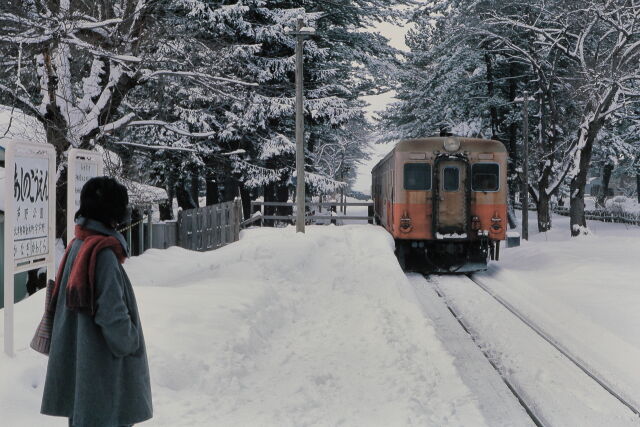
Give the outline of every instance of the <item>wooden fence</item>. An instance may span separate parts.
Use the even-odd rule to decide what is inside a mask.
[[[177,245],[183,248],[198,251],[206,251],[215,249],[239,240],[240,224],[242,217],[242,202],[237,199],[233,201],[195,209],[179,211],[177,225]]]
[[[329,221],[333,224],[337,224],[337,220],[361,220],[373,223],[374,219],[373,214],[373,202],[350,202],[346,203],[336,202],[310,202],[306,204],[308,212],[305,216],[305,221],[307,224],[318,221]],[[273,220],[286,221],[295,224],[295,215],[265,215],[262,208],[266,206],[271,207],[289,207],[293,208],[297,204],[290,202],[265,202],[251,201],[251,212],[259,210],[260,215],[253,216],[242,225],[260,221],[263,226],[265,220]],[[368,207],[368,216],[346,215],[338,215],[331,209],[337,209],[339,207],[347,208],[348,207]],[[319,213],[320,208],[328,208],[326,216]],[[319,208],[317,213],[315,208]]]

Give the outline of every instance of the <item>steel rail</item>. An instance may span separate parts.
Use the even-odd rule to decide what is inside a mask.
[[[497,366],[492,358],[485,349],[484,349],[471,332],[470,327],[465,324],[460,316],[448,302],[446,298],[444,297],[437,284],[433,284],[434,290],[438,296],[444,303],[453,316],[468,335],[487,360],[492,367],[497,373],[510,391],[518,401],[532,421],[537,427],[548,427],[548,425],[543,422],[529,405],[523,396],[518,392],[516,388]],[[426,273],[423,277],[428,280]]]
[[[640,417],[640,410],[637,408],[618,392],[617,392],[608,384],[606,380],[602,379],[588,368],[585,363],[575,356],[571,354],[568,350],[546,333],[532,321],[525,316],[509,303],[505,300],[493,292],[483,283],[471,277],[467,276],[469,279],[520,320],[531,329],[539,336],[553,347],[569,360],[583,372],[613,396],[636,415]]]

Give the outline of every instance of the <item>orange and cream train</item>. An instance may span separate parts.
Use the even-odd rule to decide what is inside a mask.
[[[396,243],[396,254],[403,268],[413,268],[435,272],[470,272],[486,269],[488,257],[495,261],[499,258],[500,242],[506,238],[507,216],[507,151],[502,143],[491,140],[444,136],[400,141],[372,170],[372,192],[375,220],[392,234]]]

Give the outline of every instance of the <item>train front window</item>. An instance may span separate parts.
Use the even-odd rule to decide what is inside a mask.
[[[431,190],[431,168],[430,164],[424,163],[408,163],[404,165],[404,186],[405,190]]]
[[[496,163],[477,163],[472,166],[472,190],[482,192],[494,192],[499,190],[499,165]]]
[[[443,190],[453,192],[459,190],[459,167],[445,167],[443,170]]]

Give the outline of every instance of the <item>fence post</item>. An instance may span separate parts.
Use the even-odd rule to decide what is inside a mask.
[[[137,226],[138,238],[138,255],[142,255],[144,251],[144,221],[143,223],[144,215],[143,211],[141,208],[137,208],[138,215],[140,219],[136,222],[138,222]]]
[[[204,237],[203,233],[206,227],[205,220],[205,216],[203,211],[198,208],[195,212],[195,228],[194,232],[196,237],[195,242],[196,251],[201,251],[205,246],[204,241]]]
[[[132,240],[132,226],[131,228],[132,223],[132,219],[130,217],[127,224],[127,228],[126,237],[127,245],[131,255],[133,255]]]
[[[207,206],[204,208],[205,222],[206,226],[204,231],[204,235],[205,245],[206,250],[210,250],[213,246],[212,241],[212,231],[211,226],[212,222],[211,213],[211,206]]]
[[[147,234],[146,238],[147,244],[147,249],[151,249],[152,247],[153,242],[152,237],[152,218],[153,208],[149,207],[147,211],[148,216],[147,221]]]
[[[231,226],[232,216],[231,203],[229,202],[225,204],[225,245],[230,243],[231,241]]]
[[[183,221],[182,216],[182,211],[180,211],[179,210],[176,224],[177,232],[176,234],[177,238],[177,245],[181,247],[184,247],[184,240],[182,234],[182,227]]]
[[[228,242],[226,243],[230,243],[234,241],[235,220],[236,214],[235,204],[236,203],[232,202],[229,205],[229,210],[228,208],[229,213],[228,236]]]
[[[212,205],[212,234],[213,232],[212,241],[214,249],[219,247],[219,239],[218,234],[219,236],[218,229],[219,231],[218,209],[219,209],[218,205],[214,205],[213,207]]]
[[[336,214],[337,209],[337,205],[335,204],[333,204],[330,209],[330,213],[332,218],[330,221],[331,224],[336,225],[337,225],[337,221],[335,218],[334,214]]]
[[[244,219],[244,215],[242,201],[241,199],[237,201],[238,213],[238,219],[236,222],[236,229],[234,238],[234,242],[239,240],[240,229],[240,225],[241,223]]]

